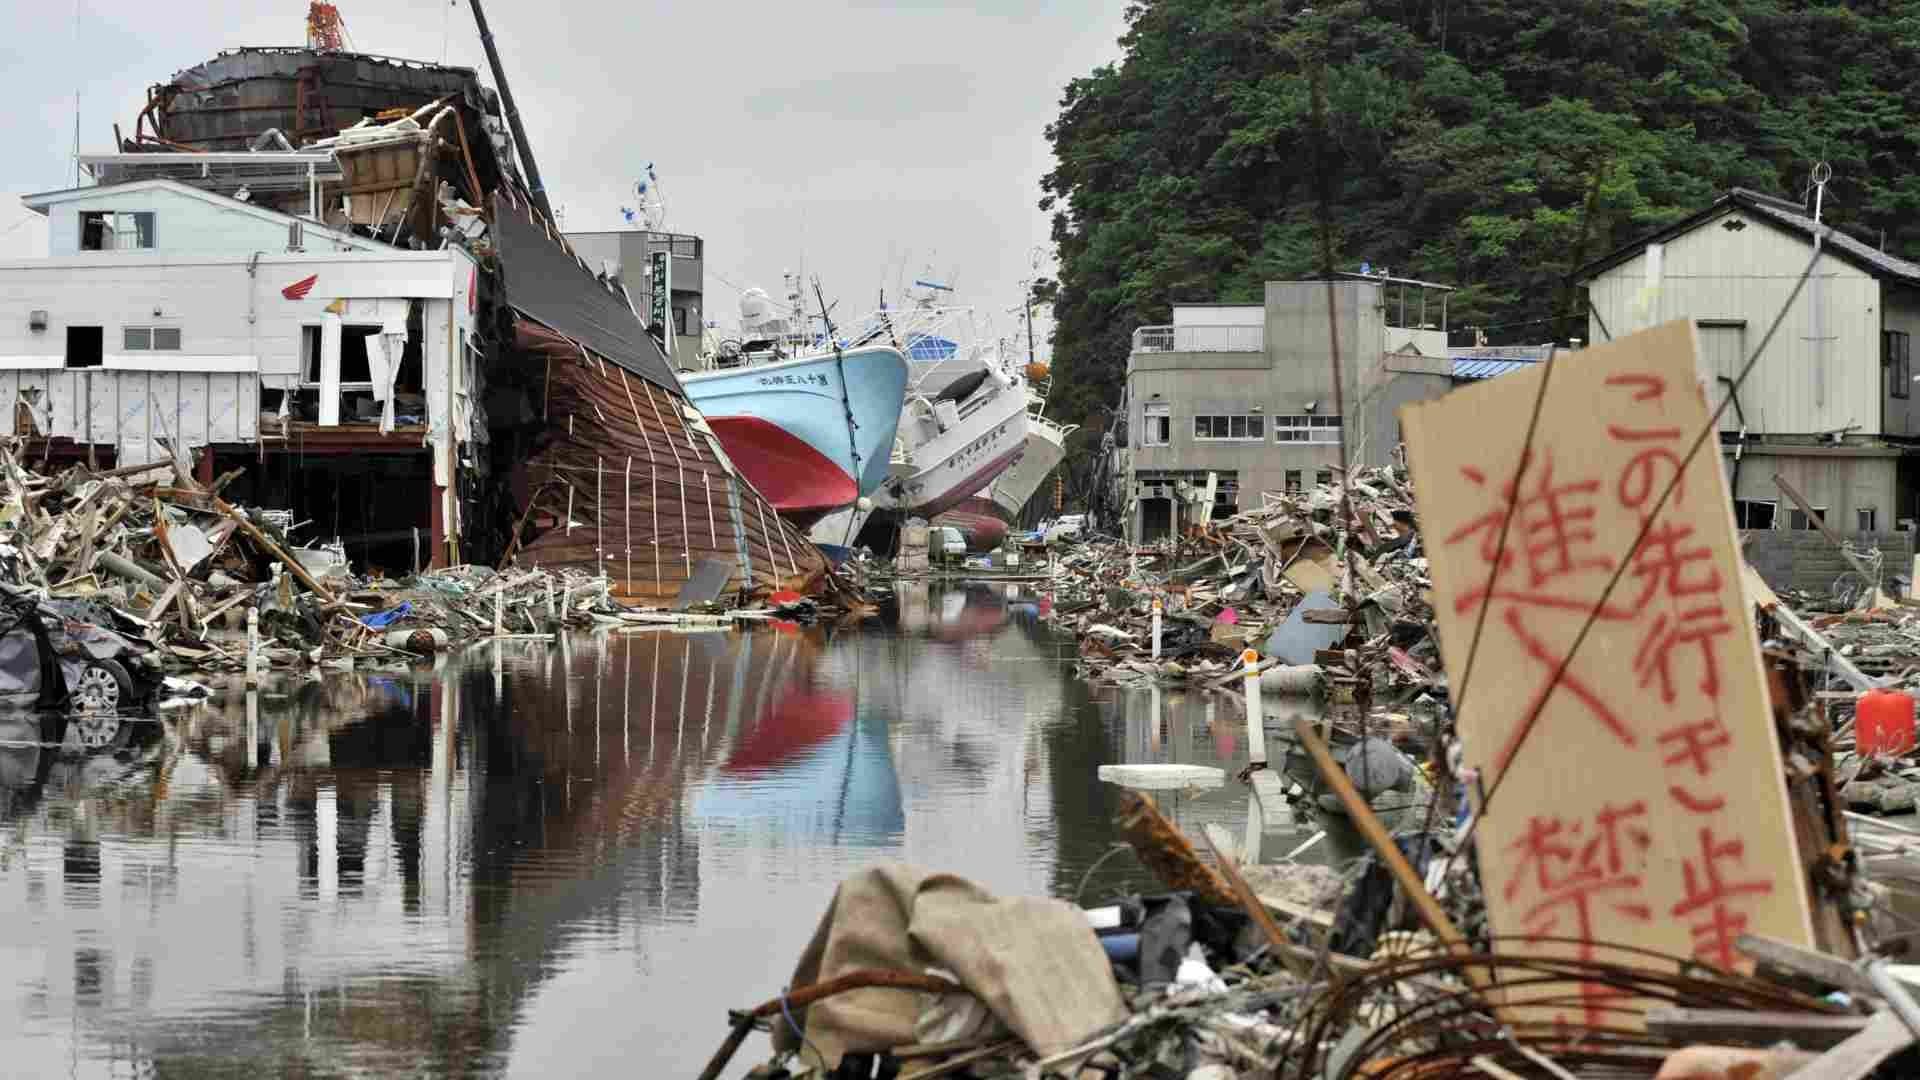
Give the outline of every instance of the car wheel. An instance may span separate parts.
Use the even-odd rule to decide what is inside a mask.
[[[111,660],[94,660],[87,663],[69,690],[71,706],[77,712],[115,712],[125,703],[130,703],[133,695],[130,677],[118,662]]]

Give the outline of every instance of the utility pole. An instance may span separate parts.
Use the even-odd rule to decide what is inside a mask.
[[[549,221],[554,221],[554,214],[543,184],[492,35],[482,9],[480,0],[470,0],[480,37],[502,100],[507,122],[517,147],[531,196],[536,206]]]

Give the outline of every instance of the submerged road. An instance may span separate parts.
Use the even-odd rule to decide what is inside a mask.
[[[782,987],[839,879],[878,860],[901,860],[963,874],[998,892],[1071,896],[1111,844],[1115,789],[1096,780],[1097,766],[1126,761],[1242,765],[1241,716],[1200,696],[1097,689],[1073,677],[1073,644],[1040,621],[1040,601],[1011,585],[908,586],[878,623],[740,633],[574,635],[558,643],[487,644],[413,671],[295,680],[252,694],[230,688],[198,709],[69,727],[54,743],[32,717],[0,720],[0,1073],[73,1076],[406,1073],[417,1075],[694,1075],[725,1034],[725,1009],[761,1001]],[[1246,796],[1229,788],[1163,796],[1182,825],[1242,822]],[[1150,886],[1130,856],[1107,860],[1085,884],[1087,902]],[[756,1036],[734,1064],[738,1075],[768,1050]]]

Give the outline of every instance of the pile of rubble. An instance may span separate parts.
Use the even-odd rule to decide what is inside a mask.
[[[484,636],[548,634],[559,628],[646,619],[609,601],[607,580],[576,573],[460,566],[399,578],[354,576],[341,546],[298,546],[287,536],[294,526],[289,513],[233,506],[219,494],[236,473],[207,486],[197,481],[184,460],[106,470],[74,465],[45,476],[28,470],[15,439],[0,448],[0,582],[10,603],[41,606],[41,622],[82,627],[112,643],[94,646],[95,657],[128,666],[123,651],[172,670],[239,671],[246,668],[250,644],[261,668],[302,668],[402,661]],[[249,616],[257,621],[257,637],[249,637]]]
[[[1403,469],[1356,469],[1349,484],[1324,484],[1302,494],[1263,495],[1263,505],[1194,528],[1176,538],[1140,547],[1098,538],[1055,554],[1053,621],[1076,634],[1089,675],[1117,681],[1210,679],[1236,674],[1238,654],[1250,647],[1262,656],[1263,684],[1272,690],[1345,689],[1372,700],[1403,702],[1446,692],[1426,593],[1431,585],[1412,511],[1413,497]],[[1153,656],[1152,617],[1155,600],[1163,607],[1158,659]]]

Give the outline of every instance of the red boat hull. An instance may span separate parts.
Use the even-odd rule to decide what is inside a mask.
[[[858,495],[857,482],[836,463],[799,438],[771,422],[752,416],[707,416],[707,422],[721,442],[729,458],[747,479],[781,514],[803,529],[823,515],[854,502]]]
[[[971,552],[979,553],[994,550],[1006,539],[1009,525],[1000,517],[1000,508],[989,498],[975,496],[967,498],[954,508],[936,516],[930,524],[937,526],[949,526],[959,529]]]

